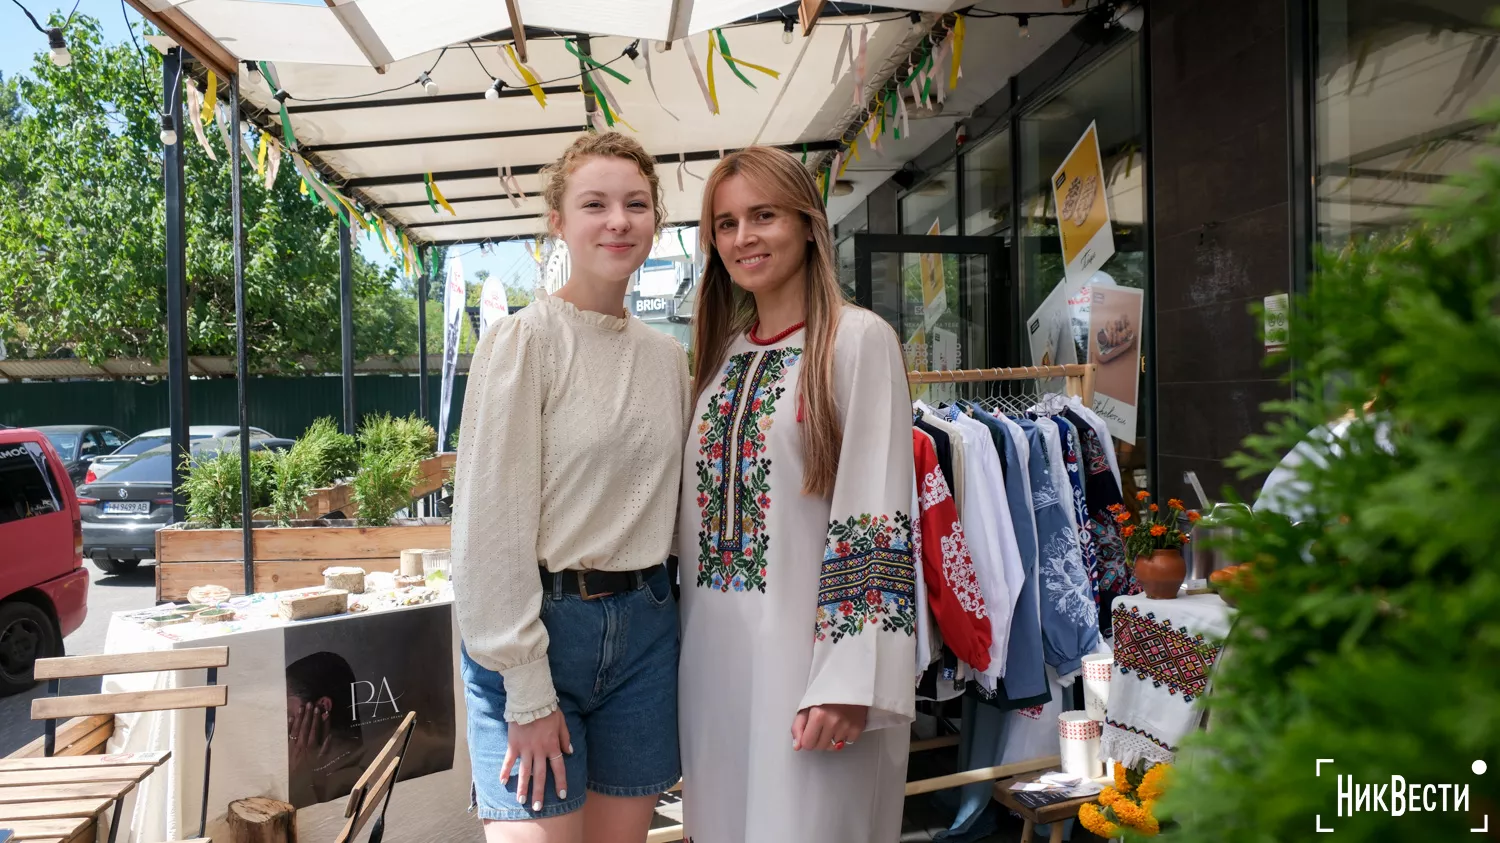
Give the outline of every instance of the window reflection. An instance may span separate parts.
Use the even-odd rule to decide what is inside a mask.
[[[1433,192],[1447,175],[1466,170],[1491,148],[1481,139],[1486,132],[1472,115],[1500,95],[1500,31],[1488,23],[1494,4],[1485,0],[1418,0],[1400,3],[1340,0],[1318,0],[1316,107],[1317,173],[1316,184],[1318,237],[1334,249],[1354,238],[1401,229],[1413,219],[1414,211],[1433,202]]]

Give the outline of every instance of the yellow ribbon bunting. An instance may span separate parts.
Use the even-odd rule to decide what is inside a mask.
[[[255,172],[259,175],[264,175],[266,159],[269,149],[269,140],[266,133],[262,132],[259,140],[257,158]]]
[[[300,181],[299,192],[302,196],[308,196],[309,192],[308,185],[305,179]]]
[[[713,113],[717,115],[720,111],[719,102],[717,98],[714,74],[714,58],[717,51],[717,42],[711,32],[708,39],[709,50],[706,62],[707,68],[707,85],[710,98],[713,104]]]
[[[726,61],[742,67],[752,69],[768,75],[779,80],[780,75],[779,72],[732,56],[721,53],[720,54]]]
[[[208,126],[213,122],[216,110],[218,82],[215,72],[211,70],[208,72],[207,87],[205,97],[205,107],[202,114],[202,121],[204,126]]]
[[[429,176],[433,195],[439,205],[448,211],[452,216],[456,216],[456,212],[440,190],[435,180],[431,180],[430,173]]]
[[[505,44],[505,51],[518,73],[524,80],[534,97],[542,107],[546,107],[546,95],[534,74],[524,65],[519,61],[512,44]]]
[[[957,15],[953,31],[954,35],[949,85],[950,90],[955,89],[958,82],[966,30],[965,19],[963,15]]]

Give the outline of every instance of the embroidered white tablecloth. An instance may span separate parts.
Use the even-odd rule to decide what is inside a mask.
[[[1233,610],[1216,595],[1206,594],[1159,601],[1137,595],[1116,597],[1112,607],[1114,662],[1100,753],[1131,767],[1140,762],[1165,763],[1172,762],[1181,740],[1200,723],[1202,709],[1194,703],[1208,690],[1211,674],[1231,625]]]

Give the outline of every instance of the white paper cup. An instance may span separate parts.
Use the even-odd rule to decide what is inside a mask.
[[[1110,684],[1114,663],[1113,654],[1098,654],[1082,657],[1082,673],[1084,685],[1085,710],[1093,720],[1102,722],[1105,720]]]
[[[1062,771],[1067,774],[1097,779],[1103,774],[1100,759],[1100,741],[1102,730],[1101,724],[1084,711],[1072,711],[1060,713],[1058,724]]]

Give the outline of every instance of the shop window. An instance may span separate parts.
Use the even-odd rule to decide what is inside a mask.
[[[978,144],[963,154],[964,205],[963,210],[964,234],[981,236],[1004,235],[1010,227],[1012,214],[1011,203],[1013,176],[1011,169],[1011,147],[1009,131],[1003,131]]]
[[[956,167],[952,163],[909,192],[900,202],[902,233],[919,235],[928,234],[958,235],[958,221]]]
[[[1143,152],[1146,139],[1139,39],[1131,39],[1063,84],[1057,91],[1027,106],[1019,121],[1021,206],[1016,213],[1020,276],[1021,324],[1015,326],[1021,346],[1017,351],[1027,362],[1086,362],[1089,355],[1089,297],[1082,288],[1103,288],[1111,284],[1143,290],[1147,288],[1146,249],[1149,242],[1145,212],[1146,177]],[[1096,126],[1104,182],[1102,187],[1110,216],[1115,252],[1091,279],[1066,287],[1067,310],[1051,321],[1058,330],[1057,358],[1036,361],[1026,331],[1030,318],[1064,281],[1065,270],[1051,179],[1092,123]],[[1147,467],[1145,448],[1150,406],[1140,360],[1148,308],[1143,306],[1139,321],[1106,335],[1111,343],[1119,336],[1129,337],[1134,350],[1127,355],[1106,351],[1098,362],[1103,366],[1114,360],[1112,376],[1117,392],[1129,393],[1134,383],[1133,436],[1116,438],[1125,484],[1132,488],[1133,470]]]
[[[1474,116],[1500,94],[1500,37],[1490,22],[1494,4],[1488,0],[1415,0],[1393,6],[1348,0],[1316,0],[1316,215],[1318,240],[1334,251],[1369,237],[1398,233],[1412,222],[1416,210],[1430,204],[1444,177],[1471,169],[1477,157],[1493,154],[1484,138],[1489,132]]]
[[[856,284],[855,245],[852,234],[838,241],[835,247],[836,266],[840,287],[846,299],[852,302],[856,300]]]

